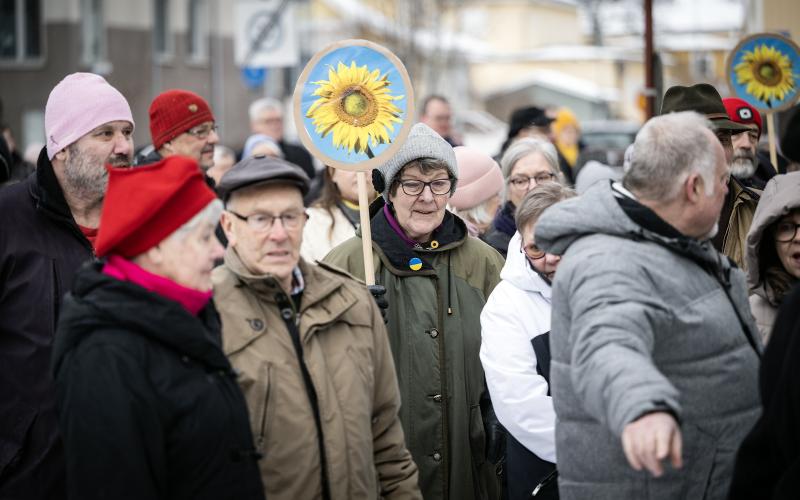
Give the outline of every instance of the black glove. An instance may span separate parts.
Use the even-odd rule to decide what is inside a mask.
[[[385,298],[386,290],[382,285],[368,285],[367,287],[374,299],[380,310],[384,323],[388,324],[387,310],[389,306],[388,300]]]

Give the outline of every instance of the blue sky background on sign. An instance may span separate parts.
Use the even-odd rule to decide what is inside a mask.
[[[322,57],[311,71],[303,89],[301,100],[301,108],[303,115],[304,126],[309,135],[322,153],[331,158],[346,163],[358,163],[369,159],[365,153],[348,153],[345,149],[337,150],[333,145],[331,133],[323,139],[316,133],[312,120],[306,116],[308,108],[319,98],[312,93],[319,87],[311,82],[323,80],[328,80],[329,67],[337,68],[339,61],[349,67],[353,60],[358,67],[366,65],[371,72],[379,68],[381,76],[388,73],[389,87],[392,96],[400,95],[404,98],[392,102],[402,111],[400,118],[405,121],[407,114],[407,92],[401,74],[391,61],[379,52],[367,47],[359,46],[350,46],[337,49]],[[388,148],[390,144],[382,144],[376,147],[370,146],[376,158]],[[402,128],[402,123],[397,123],[389,135],[393,142]]]

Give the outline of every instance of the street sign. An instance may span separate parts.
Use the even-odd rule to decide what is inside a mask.
[[[243,67],[289,67],[298,65],[300,60],[293,8],[287,0],[267,0],[263,1],[240,1],[235,4],[234,48],[236,65]]]

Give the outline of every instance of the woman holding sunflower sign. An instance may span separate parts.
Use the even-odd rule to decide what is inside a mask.
[[[470,237],[463,221],[446,210],[447,202],[454,192],[459,173],[453,148],[425,124],[412,125],[413,90],[401,62],[384,48],[362,41],[341,42],[317,55],[306,68],[297,86],[295,111],[302,142],[327,165],[363,172],[373,168],[373,185],[382,196],[361,213],[361,225],[355,236],[332,250],[323,261],[385,288],[389,305],[386,320],[402,401],[400,412],[406,443],[419,469],[419,482],[424,498],[463,500],[498,498],[498,488],[494,468],[486,459],[486,444],[481,405],[488,401],[479,354],[481,336],[479,315],[486,298],[498,282],[503,261],[499,254],[480,240]],[[366,189],[361,189],[360,205],[366,206]]]

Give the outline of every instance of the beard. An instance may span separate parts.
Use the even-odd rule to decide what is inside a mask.
[[[108,163],[115,167],[130,167],[130,158],[122,153],[103,158],[92,156],[89,152],[80,150],[74,143],[68,147],[69,157],[65,163],[65,181],[68,188],[74,196],[91,203],[100,203],[103,199],[108,185],[108,173],[103,164]]]
[[[745,179],[751,177],[755,172],[757,164],[756,153],[745,149],[737,149],[734,154],[731,164],[731,175],[739,179]]]

